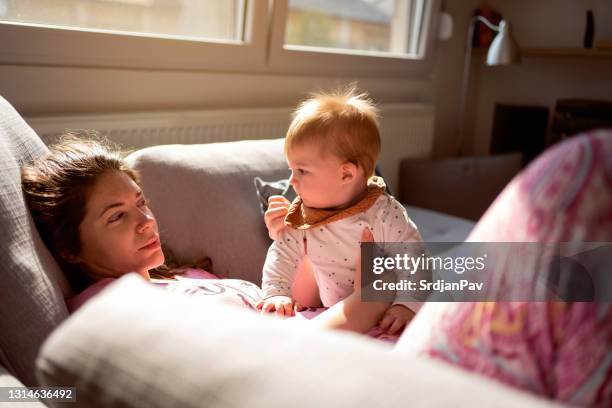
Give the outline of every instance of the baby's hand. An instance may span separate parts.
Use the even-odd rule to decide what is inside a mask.
[[[294,301],[291,297],[287,296],[272,296],[262,301],[257,305],[257,309],[261,311],[262,314],[266,313],[275,312],[277,316],[285,316],[289,317],[294,315]]]
[[[276,240],[280,232],[285,228],[284,219],[287,214],[290,203],[287,199],[281,196],[271,196],[268,200],[268,208],[264,215],[264,219],[269,235],[272,240]]]
[[[380,329],[385,332],[389,334],[396,334],[412,320],[415,314],[412,310],[407,307],[402,305],[397,304],[390,307],[385,313],[379,324]]]

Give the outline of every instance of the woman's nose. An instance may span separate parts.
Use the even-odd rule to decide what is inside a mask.
[[[142,211],[141,215],[141,219],[137,227],[137,229],[138,233],[142,233],[148,230],[153,224],[155,220],[152,214],[147,213]]]

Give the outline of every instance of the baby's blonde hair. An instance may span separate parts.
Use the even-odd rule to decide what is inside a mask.
[[[380,153],[381,145],[378,120],[378,110],[373,102],[366,93],[359,93],[353,84],[347,88],[329,93],[313,93],[310,98],[301,103],[293,114],[293,119],[286,134],[285,149],[285,154],[296,146],[314,143],[323,146],[325,150],[344,160],[359,166],[363,169],[365,177],[368,178],[374,174],[374,169]]]

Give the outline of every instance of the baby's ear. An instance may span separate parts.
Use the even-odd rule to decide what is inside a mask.
[[[341,165],[341,169],[342,181],[346,183],[352,182],[358,177],[359,173],[359,167],[357,164],[347,161]]]

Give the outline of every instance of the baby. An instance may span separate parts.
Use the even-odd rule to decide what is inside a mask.
[[[382,178],[373,176],[380,149],[380,140],[377,109],[366,94],[358,94],[352,89],[342,93],[315,95],[301,104],[296,111],[285,140],[285,155],[292,173],[290,181],[298,196],[291,205],[285,218],[285,226],[269,249],[263,271],[262,289],[264,295],[259,306],[263,312],[273,312],[282,315],[292,315],[294,306],[291,290],[299,264],[305,256],[310,260],[323,306],[329,307],[349,296],[353,291],[357,264],[360,260],[360,239],[364,228],[369,228],[377,242],[416,242],[422,240],[415,224],[409,219],[402,205],[385,191],[385,184]],[[381,328],[395,334],[414,316],[418,304],[395,302],[385,313],[381,321]]]

